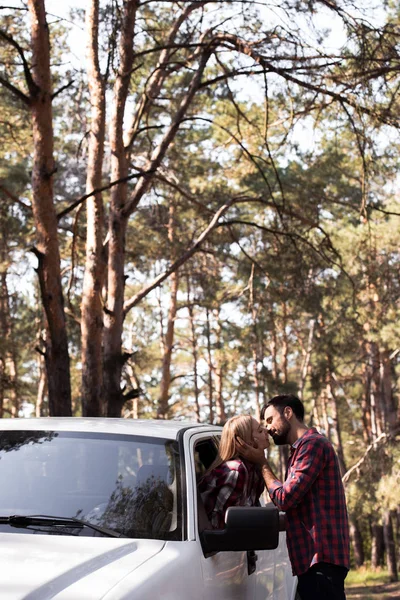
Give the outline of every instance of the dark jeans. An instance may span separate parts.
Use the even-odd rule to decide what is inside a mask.
[[[307,571],[298,577],[298,586],[297,590],[301,600],[346,600],[344,588],[344,581],[347,575],[348,570],[344,567],[339,566],[328,563],[321,562],[314,565]]]

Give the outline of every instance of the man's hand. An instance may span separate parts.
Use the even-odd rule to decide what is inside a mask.
[[[236,436],[236,448],[238,453],[250,462],[260,465],[266,464],[266,460],[265,453],[264,449],[256,447],[251,446],[244,441],[240,437]]]

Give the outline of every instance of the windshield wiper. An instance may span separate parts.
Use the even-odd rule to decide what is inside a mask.
[[[89,528],[99,532],[108,537],[127,537],[117,532],[73,517],[62,517],[46,515],[12,515],[10,516],[0,516],[0,524],[8,524],[13,527],[27,528],[32,525],[35,526],[60,527]]]

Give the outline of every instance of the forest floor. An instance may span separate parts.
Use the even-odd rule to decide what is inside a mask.
[[[400,600],[400,581],[395,583],[377,583],[369,585],[346,586],[346,596],[347,600],[379,600]]]
[[[388,574],[386,570],[372,571],[365,569],[361,569],[357,571],[351,570],[346,580],[346,594],[347,600],[400,600],[400,582],[390,583]]]

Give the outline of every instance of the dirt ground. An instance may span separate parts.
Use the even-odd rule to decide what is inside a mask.
[[[379,584],[368,586],[359,586],[346,588],[346,594],[347,600],[400,600],[400,581],[395,583]]]

